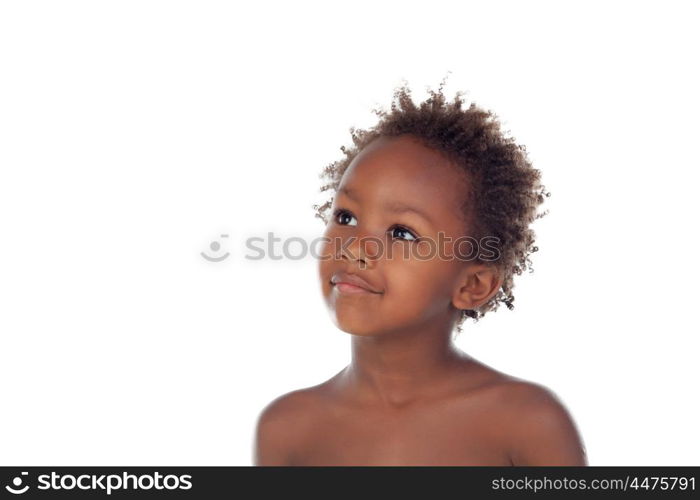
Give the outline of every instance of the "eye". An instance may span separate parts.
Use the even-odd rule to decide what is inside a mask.
[[[354,215],[345,209],[336,209],[333,213],[333,220],[340,225],[356,226],[357,222]],[[408,241],[417,241],[418,237],[412,230],[400,225],[396,225],[390,230],[392,237]],[[355,224],[352,224],[348,221],[355,219]]]
[[[354,220],[354,216],[346,210],[342,209],[338,209],[334,211],[333,217],[334,221],[342,225],[357,225],[357,223],[353,224],[349,224],[347,221],[349,218]]]
[[[407,228],[406,228],[402,226],[394,226],[394,227],[391,232],[393,237],[398,231],[399,234],[408,235],[410,239],[406,239],[406,241],[416,241],[418,238],[414,233]],[[399,236],[398,235],[399,239],[404,239],[403,237]]]

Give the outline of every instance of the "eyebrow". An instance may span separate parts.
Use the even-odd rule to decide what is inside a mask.
[[[423,211],[415,207],[396,201],[391,202],[384,203],[384,209],[392,213],[412,213],[421,217],[431,224],[434,224],[432,217]],[[338,192],[344,194],[353,200],[358,202],[358,198],[355,191],[346,187],[341,187]]]

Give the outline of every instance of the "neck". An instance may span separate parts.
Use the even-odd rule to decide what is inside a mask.
[[[396,407],[437,394],[445,385],[465,355],[454,346],[451,339],[452,324],[424,326],[410,331],[393,332],[375,336],[352,336],[352,361],[344,371],[345,382],[365,401],[373,401],[387,406]]]

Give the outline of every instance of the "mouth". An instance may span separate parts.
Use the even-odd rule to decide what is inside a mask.
[[[359,294],[374,295],[378,295],[379,293],[367,289],[350,283],[341,282],[333,283],[331,280],[330,284],[341,294],[354,295]]]
[[[338,271],[333,274],[330,279],[331,286],[334,286],[338,293],[345,295],[378,295],[383,293],[377,286],[373,284],[364,277],[357,274],[357,273]]]

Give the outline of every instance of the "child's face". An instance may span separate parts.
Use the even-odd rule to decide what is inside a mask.
[[[408,135],[377,139],[362,150],[349,166],[342,178],[331,209],[331,217],[324,234],[327,239],[320,256],[319,269],[323,296],[336,324],[342,330],[359,336],[379,335],[395,331],[407,331],[435,321],[453,322],[459,317],[459,309],[452,303],[468,262],[455,257],[455,239],[465,236],[465,224],[461,208],[466,196],[466,181],[462,173],[442,155],[424,146]],[[350,273],[363,278],[376,293],[330,282],[339,273]],[[411,207],[425,215],[395,209],[400,205]],[[448,236],[451,243],[443,243]]]

